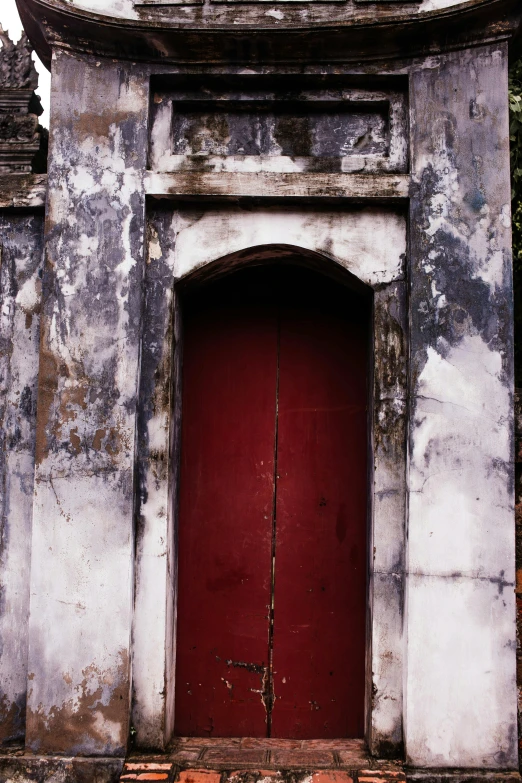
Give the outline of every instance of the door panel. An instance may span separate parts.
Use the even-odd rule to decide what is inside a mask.
[[[281,311],[280,336],[274,622],[273,637],[273,683],[275,699],[272,715],[272,736],[302,738],[363,737],[365,670],[367,433],[366,417],[368,332],[366,318],[332,292],[321,301],[315,288],[314,300]]]
[[[365,672],[367,434],[366,413],[369,330],[368,308],[355,294],[310,270],[276,265],[238,272],[206,286],[185,302],[181,468],[179,510],[179,552],[175,730],[177,735],[324,738],[363,736]]]
[[[180,736],[266,736],[266,713],[260,696],[267,679],[274,473],[277,331],[275,309],[243,289],[240,301],[232,289],[213,285],[211,301],[203,295],[197,306],[186,307],[183,373],[182,450],[179,510],[179,553],[175,731]]]

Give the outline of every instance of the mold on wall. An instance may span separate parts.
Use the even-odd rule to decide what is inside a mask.
[[[154,171],[249,172],[267,171],[276,172],[405,172],[407,167],[407,108],[404,82],[400,91],[397,82],[387,85],[385,80],[379,90],[370,81],[365,88],[355,88],[341,79],[326,88],[321,80],[298,80],[282,82],[278,92],[277,82],[253,84],[252,80],[237,78],[220,83],[211,82],[203,88],[198,82],[179,87],[174,81],[170,89],[163,87],[154,92],[151,122],[151,167]]]
[[[2,212],[0,216],[0,744],[8,746],[23,742],[25,730],[28,652],[29,589],[36,415],[42,266],[43,262],[43,215]]]
[[[160,211],[151,215],[148,223],[147,260],[145,273],[144,324],[142,343],[138,428],[138,499],[136,541],[135,603],[133,631],[133,725],[136,731],[136,744],[141,748],[163,749],[172,734],[174,696],[176,585],[174,510],[176,497],[177,471],[171,460],[178,431],[175,403],[177,386],[181,377],[178,351],[173,350],[179,344],[175,301],[173,244],[176,238],[163,229],[165,221],[169,222],[169,213]]]
[[[158,11],[165,20],[178,10],[179,6],[189,6],[195,4],[205,4],[203,0],[161,0],[111,0],[107,2],[103,0],[73,0],[72,5],[77,8],[103,15],[124,19],[141,19],[146,15],[158,17]],[[405,9],[398,1],[388,0],[377,8],[372,4],[369,9],[362,0],[348,0],[344,2],[337,0],[324,0],[329,5],[340,5],[345,15],[353,17],[357,14],[361,15],[370,11],[374,16],[376,11],[383,15],[393,13],[397,14],[404,13]],[[267,6],[265,11],[267,20],[272,20],[275,24],[284,22],[288,6],[291,5],[292,0],[256,0]],[[462,0],[415,0],[406,9],[409,13],[413,11],[428,11],[447,8],[459,4]],[[301,16],[307,18],[313,17],[314,12],[319,4],[313,0],[304,0]],[[219,2],[225,2],[225,0],[211,0],[207,4]],[[237,5],[234,13],[241,15],[241,10],[237,11]],[[238,0],[230,0],[235,6]],[[310,10],[306,6],[313,6]]]
[[[405,618],[404,609],[406,538],[406,454],[408,375],[408,300],[405,262],[404,277],[387,285],[379,285],[374,292],[374,398],[372,450],[373,460],[372,537],[370,543],[370,564],[371,652],[369,658],[371,690],[371,701],[369,711],[368,741],[372,753],[380,757],[402,755],[404,748],[403,725],[403,685],[405,654],[403,631]]]
[[[133,586],[133,538],[135,439],[142,299],[144,214],[142,180],[147,144],[148,83],[139,68],[56,52],[53,59],[52,106],[39,388],[32,550],[27,746],[37,752],[83,755],[124,755],[129,734],[130,650]]]
[[[98,0],[46,0],[47,13],[42,24],[40,0],[18,0],[23,20],[34,35],[39,56],[48,63],[53,46],[64,46],[85,53],[119,59],[124,58],[181,66],[186,63],[240,65],[245,72],[256,66],[272,68],[276,62],[284,67],[292,63],[298,72],[323,72],[335,63],[341,68],[350,62],[354,72],[375,73],[375,62],[381,63],[383,73],[393,59],[407,68],[406,58],[477,45],[481,41],[513,37],[517,32],[519,8],[515,0],[469,0],[448,5],[446,0],[427,0],[428,6],[421,10],[420,0],[376,0],[258,0],[248,3],[225,0],[178,0],[146,1],[114,0],[109,8]]]
[[[517,730],[515,694],[515,626],[514,587],[512,302],[507,71],[507,47],[500,45],[440,56],[413,71],[410,97],[412,116],[424,118],[413,125],[412,154],[413,177],[411,235],[411,410],[409,430],[409,499],[407,619],[406,749],[409,762],[421,766],[515,767],[517,760]]]

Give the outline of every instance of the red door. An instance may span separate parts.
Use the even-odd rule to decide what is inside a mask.
[[[180,477],[176,691],[176,734],[190,736],[237,736],[307,738],[361,737],[363,733],[365,674],[367,434],[366,413],[369,332],[368,307],[356,294],[309,270],[275,265],[235,273],[201,289],[185,301],[181,472]]]

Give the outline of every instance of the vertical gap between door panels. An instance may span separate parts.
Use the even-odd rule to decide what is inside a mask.
[[[274,446],[274,470],[272,520],[271,563],[271,573],[269,619],[268,648],[268,669],[265,686],[265,699],[267,730],[267,737],[271,738],[272,728],[272,711],[275,701],[273,678],[273,644],[275,600],[275,566],[276,544],[276,521],[278,474],[278,433],[279,399],[280,355],[280,319],[279,302],[277,302],[276,316],[277,322],[277,355],[275,401],[275,423]]]

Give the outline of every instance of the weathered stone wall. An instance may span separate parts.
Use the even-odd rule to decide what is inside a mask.
[[[513,355],[509,156],[509,136],[507,106],[507,47],[503,45],[440,56],[412,72],[411,101],[413,116],[423,119],[413,125],[412,153],[411,290],[411,354],[407,625],[406,746],[409,761],[428,766],[514,766],[517,762],[517,728],[515,694],[515,663],[513,523]]]
[[[31,175],[35,155],[39,152],[41,139],[37,116],[42,110],[34,91],[38,84],[38,77],[31,58],[32,49],[25,33],[15,45],[0,26],[0,189],[0,746],[23,742],[25,733],[28,662],[28,626],[30,606],[29,581],[30,576],[36,416],[43,251],[45,182]]]
[[[167,18],[170,10],[177,5],[183,5],[197,17],[197,6],[217,4],[216,15],[223,15],[222,5],[231,4],[236,0],[212,0],[208,3],[203,0],[170,0],[162,0],[161,4],[154,0],[73,0],[72,5],[79,9],[110,15],[115,17],[139,19],[152,12]],[[414,13],[446,8],[456,5],[461,0],[410,0],[406,3],[396,0],[380,0],[383,4],[377,9],[380,14],[409,16]],[[335,13],[350,17],[365,11],[370,19],[375,16],[375,0],[349,0],[339,8],[335,9]],[[304,0],[299,16],[309,21],[319,18],[325,18],[331,11],[331,7],[339,0],[324,0],[325,9],[312,0]],[[273,14],[273,26],[284,27],[286,18],[293,13],[291,9],[285,8],[285,0],[261,0],[270,11],[272,5],[282,7],[281,14]]]
[[[374,753],[401,753],[417,768],[448,767],[513,770],[517,763],[514,591],[512,305],[507,90],[507,39],[518,23],[512,0],[494,0],[506,13],[480,46],[486,4],[466,3],[473,22],[473,46],[467,49],[467,19],[446,29],[442,14],[433,30],[421,13],[454,3],[428,0],[399,8],[387,52],[376,54],[371,6],[349,1],[319,40],[291,26],[300,9],[290,3],[265,13],[260,2],[248,14],[271,16],[255,56],[228,21],[244,13],[231,3],[174,5],[118,2],[110,7],[121,20],[103,21],[84,13],[96,3],[49,0],[45,24],[29,16],[44,53],[54,46],[52,115],[39,364],[36,351],[43,216],[33,210],[46,185],[35,178],[0,198],[2,229],[0,411],[3,423],[0,468],[2,514],[0,619],[3,743],[22,740],[27,691],[26,748],[35,754],[121,757],[128,751],[131,720],[139,748],[162,750],[171,737],[174,698],[176,557],[175,517],[182,334],[178,290],[227,265],[266,261],[267,255],[299,256],[332,274],[348,271],[373,290],[375,323],[374,346],[370,570],[367,661],[368,739]],[[251,106],[262,103],[265,136],[246,148],[240,127],[258,123]],[[423,37],[404,41],[399,22],[410,14],[424,20]],[[301,8],[305,22],[330,21],[328,3]],[[350,49],[359,31],[341,24],[357,16],[366,62]],[[173,21],[184,16],[189,24],[217,25],[212,40],[208,29],[175,30]],[[338,124],[348,140],[325,138]],[[35,429],[34,388],[38,372],[38,409]],[[392,3],[376,15],[393,19]],[[36,460],[32,507],[29,488]],[[337,101],[337,115],[324,105]],[[184,100],[186,113],[172,109]]]
[[[516,533],[516,594],[517,616],[517,675],[518,697],[519,737],[519,747],[522,747],[522,389],[518,388],[515,392],[515,507]]]
[[[39,327],[43,254],[43,214],[20,214],[0,211],[0,745],[16,743],[24,740],[28,665],[29,578],[31,559],[31,541],[39,338]]]
[[[133,595],[136,404],[138,392],[143,266],[144,200],[141,175],[146,164],[148,88],[139,68],[91,58],[79,58],[59,51],[54,57],[44,285],[33,522],[28,710],[26,742],[33,751],[99,755],[124,755],[130,729],[130,648]]]

